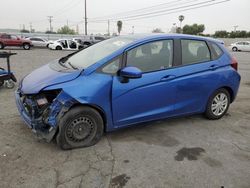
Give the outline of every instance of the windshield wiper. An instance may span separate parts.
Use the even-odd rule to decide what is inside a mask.
[[[70,63],[72,62],[67,62],[67,64],[71,66],[73,69],[77,70],[79,69]]]
[[[77,51],[75,52],[74,52],[70,54],[66,55],[68,56],[62,57],[60,60],[59,58],[59,62],[64,63],[69,59],[69,57],[73,56],[75,54],[79,52]]]

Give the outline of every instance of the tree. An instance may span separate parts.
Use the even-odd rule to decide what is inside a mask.
[[[160,28],[156,28],[152,30],[152,33],[164,33]]]
[[[203,33],[204,29],[205,31],[205,26],[203,24],[197,25],[199,24],[194,24],[192,25],[185,25],[183,28],[183,33],[186,34],[197,35]]]
[[[69,34],[73,35],[77,33],[72,29],[71,29],[66,25],[64,26],[59,29],[58,29],[57,33],[60,34]]]
[[[30,31],[25,29],[20,30],[21,33],[30,33]]]
[[[120,33],[122,29],[122,21],[118,20],[120,21],[117,21],[117,27],[119,35],[120,35]]]
[[[56,32],[52,31],[46,31],[45,34],[56,34]]]
[[[214,35],[214,37],[220,38],[224,38],[228,37],[229,33],[225,30],[219,30],[221,31],[216,31]]]

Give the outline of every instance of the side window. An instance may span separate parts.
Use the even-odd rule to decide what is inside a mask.
[[[121,58],[119,58],[121,57],[117,58],[112,61],[106,65],[101,69],[101,72],[109,74],[116,74],[120,67]]]
[[[171,40],[161,40],[163,41],[158,41],[145,44],[135,48],[127,52],[127,66],[133,66],[138,68],[144,72],[148,72],[166,69],[172,66],[173,52],[173,41]]]
[[[11,35],[11,39],[16,40],[17,40],[17,36],[13,35]]]
[[[219,46],[217,44],[213,43],[211,45],[213,49],[212,52],[213,52],[212,55],[212,59],[214,60],[219,58],[223,53],[223,52]]]
[[[2,38],[5,39],[11,39],[11,36],[9,35],[2,35]]]
[[[211,60],[210,53],[210,52],[207,45],[205,41],[191,40],[181,40],[182,54],[182,64],[184,65],[191,64],[208,61]]]

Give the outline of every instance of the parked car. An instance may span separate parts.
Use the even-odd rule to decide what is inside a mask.
[[[29,40],[20,38],[18,36],[14,35],[7,34],[3,33],[5,34],[0,34],[0,49],[2,49],[6,47],[7,46],[14,46],[23,47],[23,49],[28,50],[31,48],[32,44],[33,43]]]
[[[250,51],[250,42],[248,41],[239,41],[241,42],[237,42],[230,45],[230,48],[234,51]]]
[[[99,141],[104,131],[107,132],[130,126],[139,123],[155,120],[186,115],[204,113],[208,119],[219,119],[224,116],[230,105],[236,98],[241,78],[237,70],[237,62],[219,41],[202,37],[186,35],[170,34],[151,34],[147,35],[140,35],[122,36],[106,40],[83,50],[54,61],[34,71],[23,79],[16,93],[16,100],[18,109],[24,120],[31,129],[49,142],[55,137],[59,146],[63,149],[91,146]]]
[[[83,45],[86,45],[84,46],[88,47],[92,45],[95,44],[104,40],[106,40],[106,38],[101,36],[85,36],[82,40],[81,38]]]
[[[53,41],[55,42],[49,44],[48,48],[49,48],[53,50],[79,50],[83,48],[83,45],[82,45],[75,41],[68,39],[60,39],[56,41]]]
[[[28,41],[29,39],[32,43],[34,47],[48,47],[49,41],[46,39],[39,37],[31,37],[27,38]]]

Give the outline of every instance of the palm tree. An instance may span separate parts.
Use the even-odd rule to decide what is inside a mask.
[[[122,29],[122,21],[119,20],[117,23],[117,25],[119,36]]]

